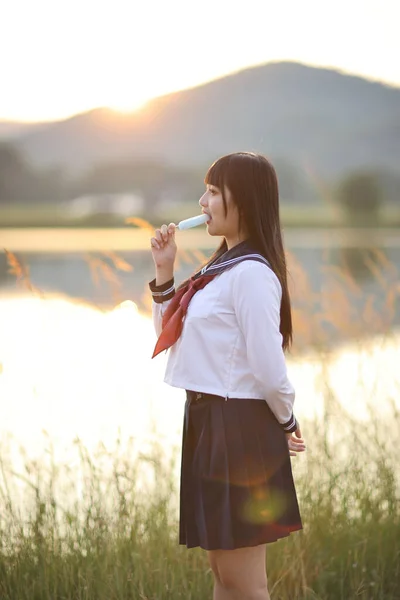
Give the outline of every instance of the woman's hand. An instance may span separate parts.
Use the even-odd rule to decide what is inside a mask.
[[[290,456],[296,456],[298,452],[303,452],[306,448],[304,441],[301,435],[300,427],[298,426],[293,436],[293,433],[285,433],[288,443],[289,450]]]
[[[162,270],[173,270],[175,260],[177,251],[177,247],[175,241],[175,229],[176,227],[174,223],[170,223],[169,225],[163,224],[160,228],[155,230],[154,237],[151,238],[151,249],[154,262],[157,269]]]

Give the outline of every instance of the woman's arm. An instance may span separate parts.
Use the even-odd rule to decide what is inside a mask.
[[[173,277],[159,285],[157,277],[149,283],[149,286],[153,297],[152,310],[153,322],[157,336],[161,335],[162,325],[162,318],[167,307],[175,294],[174,278]]]
[[[294,388],[288,378],[284,353],[282,347],[282,336],[279,329],[280,325],[281,287],[275,274],[266,266],[260,263],[252,261],[245,261],[234,268],[233,295],[233,303],[239,326],[245,338],[248,361],[253,374],[263,391],[263,396],[285,432],[292,432],[296,430],[297,423],[293,413],[293,407],[295,396]]]
[[[177,251],[177,247],[175,241],[175,225],[171,222],[168,227],[164,223],[160,228],[155,230],[155,235],[151,239],[151,246],[152,254],[156,270],[156,277],[149,284],[153,299],[152,314],[153,312],[153,321],[157,336],[160,335],[162,328],[162,318],[167,306],[175,293],[174,280],[174,263]]]

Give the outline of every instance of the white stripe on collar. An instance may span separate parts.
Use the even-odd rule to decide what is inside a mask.
[[[200,272],[202,275],[209,271],[213,270],[217,270],[221,268],[225,268],[229,266],[233,266],[236,263],[246,259],[250,259],[259,261],[265,264],[270,267],[269,263],[262,255],[258,254],[247,254],[222,262],[218,264],[213,264],[207,268],[207,265],[203,267]]]

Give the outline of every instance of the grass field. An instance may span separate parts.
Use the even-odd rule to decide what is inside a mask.
[[[33,206],[13,204],[0,206],[0,227],[104,227],[116,227],[124,225],[124,217],[118,215],[102,214],[96,214],[82,218],[74,218],[68,215],[63,208],[51,205],[37,205]],[[318,206],[313,204],[298,206],[282,203],[281,204],[282,224],[287,227],[333,227],[346,225],[346,220],[339,210],[332,204],[322,203]],[[156,216],[147,214],[136,215],[156,224],[164,222],[175,222],[193,215],[193,211],[197,214],[197,203],[186,203],[169,208],[161,208]],[[400,204],[383,206],[379,226],[400,226]]]
[[[129,600],[204,600],[212,598],[212,578],[204,552],[200,548],[189,550],[177,544],[176,484],[173,475],[173,465],[164,461],[162,448],[155,446],[137,462],[132,462],[128,445],[113,456],[113,471],[107,475],[100,467],[107,452],[102,448],[92,457],[77,440],[85,491],[72,510],[65,511],[56,497],[61,478],[74,488],[77,474],[66,467],[64,472],[26,461],[25,474],[17,476],[8,471],[6,457],[2,451],[0,589],[1,600]],[[377,419],[361,429],[355,422],[343,421],[336,415],[336,441],[332,442],[332,428],[327,414],[319,423],[303,423],[303,430],[310,448],[306,455],[292,459],[304,527],[302,531],[267,547],[267,569],[272,600],[398,600],[400,596],[400,518],[396,438],[388,439],[388,428]],[[13,491],[17,479],[28,481],[25,504],[31,503],[31,516],[23,521],[13,501]],[[140,463],[145,464],[152,474],[147,489],[138,487]],[[391,425],[392,433],[400,431],[400,417],[396,412]],[[337,447],[344,443],[349,451],[345,460]]]

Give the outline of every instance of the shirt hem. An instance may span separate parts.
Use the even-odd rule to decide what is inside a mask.
[[[224,397],[232,398],[245,399],[250,399],[265,400],[265,398],[255,395],[251,392],[240,392],[230,391],[228,392],[225,390],[207,386],[201,385],[194,383],[187,382],[183,384],[183,383],[176,382],[172,383],[172,381],[165,377],[164,382],[173,387],[188,390],[212,394]]]
[[[226,392],[226,390],[218,389],[211,387],[188,382],[184,384],[177,382],[172,383],[172,381],[165,377],[163,382],[173,387],[180,389],[217,395],[226,398],[257,400],[264,400],[273,412],[269,404],[264,398],[254,394],[253,392],[236,392],[232,391]],[[293,414],[295,424],[293,428],[287,429],[283,427],[288,426],[288,422],[281,422],[275,414],[278,423],[284,430],[287,434],[293,432],[298,427],[298,423]]]

